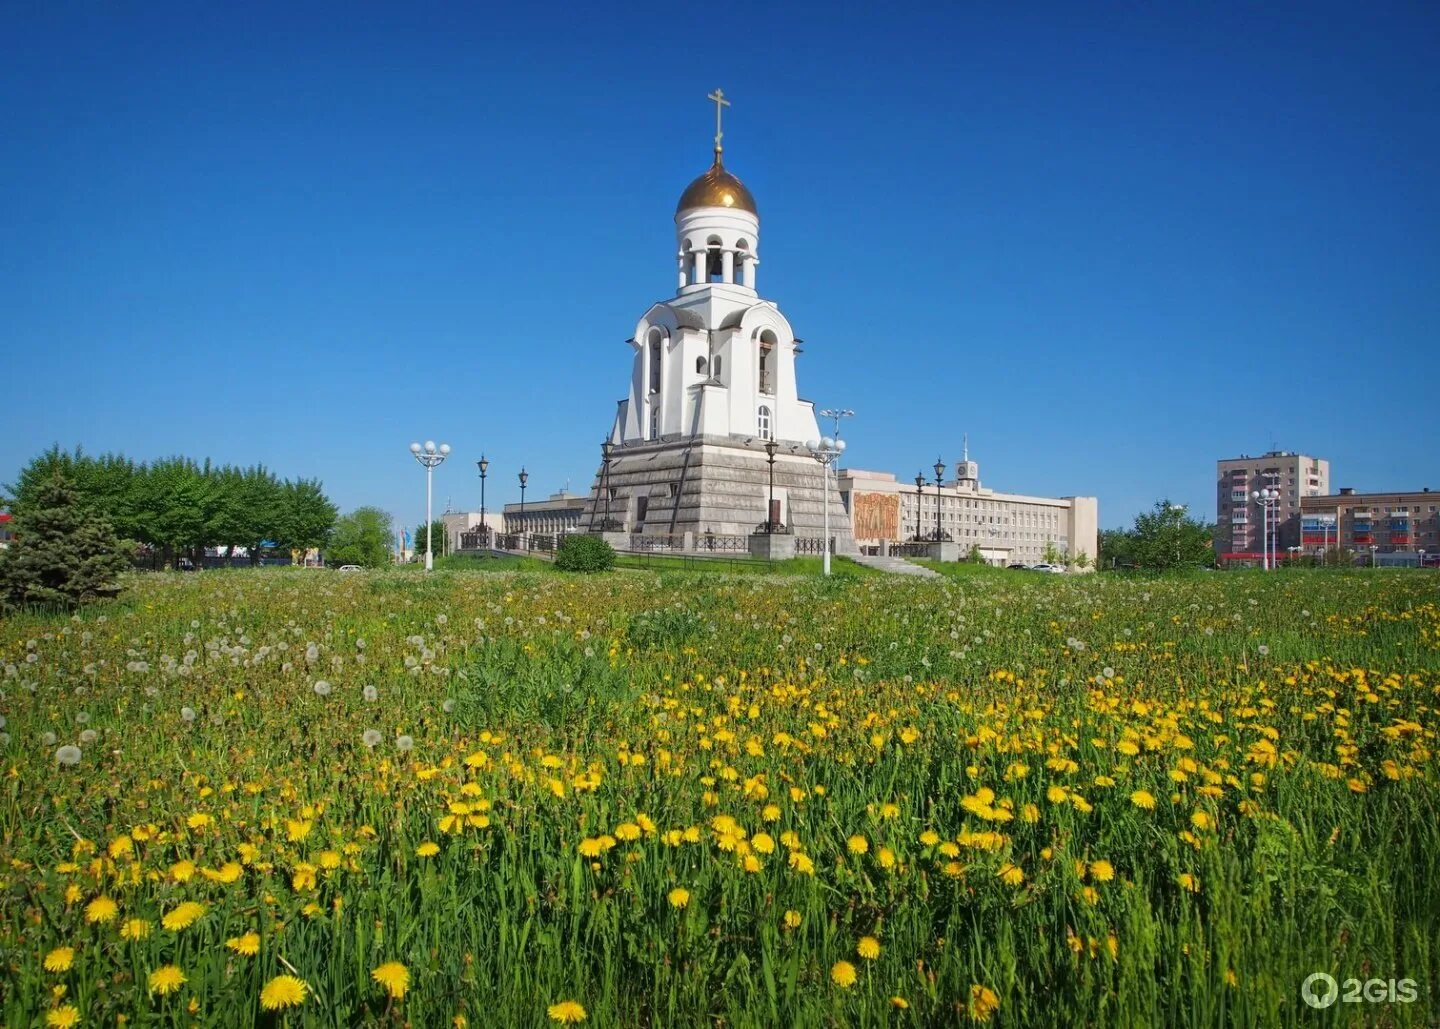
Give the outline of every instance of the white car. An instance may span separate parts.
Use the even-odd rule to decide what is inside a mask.
[[[1046,572],[1054,574],[1065,574],[1065,566],[1045,563],[1040,563],[1031,566],[1030,570],[1035,571]]]
[[[343,572],[358,572],[363,570],[361,566],[350,564],[339,566],[338,571]]]

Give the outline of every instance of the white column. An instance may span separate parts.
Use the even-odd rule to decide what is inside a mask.
[[[700,248],[693,251],[694,269],[694,280],[696,284],[701,284],[705,283],[707,279],[706,270],[707,250],[704,248]]]
[[[650,356],[651,350],[648,342],[641,342],[642,358],[640,372],[641,382],[638,397],[640,402],[639,419],[639,438],[643,440],[649,440],[650,383],[651,379],[650,367]]]
[[[679,251],[677,257],[677,290],[682,289],[687,285],[686,278],[685,255],[683,251]]]
[[[748,272],[746,285],[752,289],[757,289],[756,280],[759,261],[758,257],[751,255],[745,263]]]
[[[735,255],[733,250],[727,248],[722,251],[722,280],[726,283],[734,283],[734,259]]]

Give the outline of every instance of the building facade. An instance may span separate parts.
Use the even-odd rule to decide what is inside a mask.
[[[580,531],[588,525],[590,501],[587,497],[561,490],[542,500],[526,502],[523,506],[518,503],[505,504],[503,510],[503,532],[508,533],[528,533],[544,535],[556,535]]]
[[[586,528],[609,528],[641,535],[749,535],[772,518],[792,534],[821,537],[826,479],[804,444],[821,436],[813,404],[800,396],[796,366],[802,343],[776,303],[758,294],[760,224],[755,197],[724,165],[718,131],[712,166],[685,189],[675,209],[674,295],[647,308],[627,342],[631,363],[627,394],[619,403],[609,434],[611,459],[596,472]],[[854,550],[845,519],[837,519],[831,533],[838,551]],[[831,481],[830,500],[837,512],[840,498]],[[772,477],[775,514],[768,517]],[[776,443],[773,466],[765,444]]]
[[[957,542],[963,555],[977,549],[983,561],[995,565],[1040,563],[1048,556],[1093,567],[1097,555],[1098,503],[1095,497],[1049,498],[1000,492],[981,486],[978,463],[969,459],[968,450],[956,467],[956,477],[937,488],[932,480],[922,487],[885,472],[843,469],[839,473],[841,495],[857,545],[863,548],[918,539],[933,539],[937,530],[937,505],[941,537]]]
[[[1228,560],[1262,560],[1266,546],[1267,521],[1265,508],[1252,494],[1267,488],[1280,492],[1269,523],[1270,541],[1274,553],[1283,555],[1288,547],[1300,545],[1301,535],[1300,517],[1302,500],[1327,495],[1330,490],[1330,466],[1327,460],[1287,451],[1275,450],[1253,458],[1247,455],[1216,461],[1216,529],[1214,544],[1217,558]]]
[[[1301,535],[1297,544],[1303,553],[1315,555],[1337,549],[1361,561],[1367,556],[1377,563],[1385,563],[1384,556],[1391,557],[1390,563],[1433,564],[1440,553],[1440,497],[1428,489],[1406,492],[1362,493],[1346,488],[1335,495],[1303,498],[1300,514]]]

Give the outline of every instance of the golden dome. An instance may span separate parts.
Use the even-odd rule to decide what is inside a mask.
[[[707,172],[695,179],[684,191],[677,206],[677,215],[684,210],[701,207],[722,207],[742,210],[759,216],[753,196],[740,180],[724,169],[718,148],[714,163]]]

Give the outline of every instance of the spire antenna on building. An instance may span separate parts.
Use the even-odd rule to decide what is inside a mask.
[[[722,144],[722,111],[724,107],[731,106],[731,102],[724,97],[723,90],[718,88],[706,97],[716,104],[716,131],[714,143],[715,161],[719,163],[723,149]]]
[[[968,433],[962,434],[962,461],[968,462],[969,458],[968,451]]]

